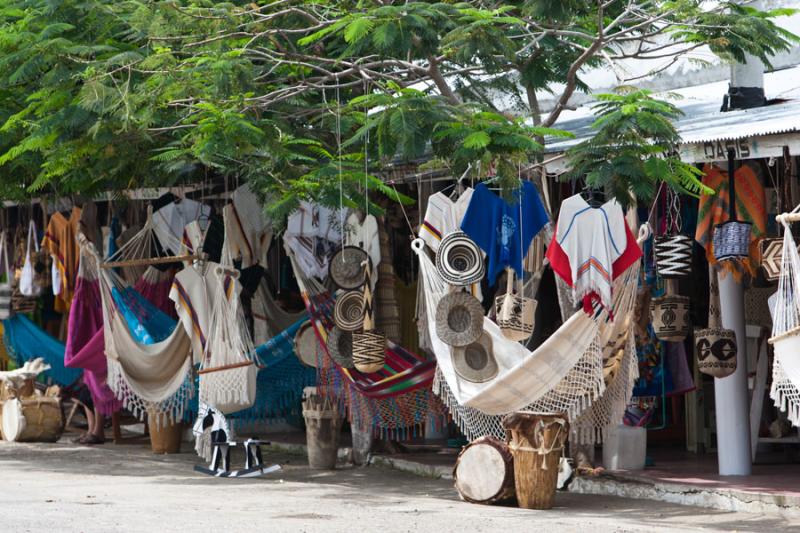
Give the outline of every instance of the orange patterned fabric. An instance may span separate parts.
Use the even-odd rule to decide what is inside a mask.
[[[741,261],[726,261],[719,267],[739,277],[746,271],[753,276],[760,261],[758,249],[758,243],[766,234],[767,221],[765,191],[761,180],[759,167],[748,162],[735,171],[735,207],[738,220],[752,223],[750,253],[748,259]],[[729,220],[729,206],[730,198],[728,173],[714,165],[706,165],[704,169],[705,175],[703,179],[704,184],[716,191],[716,195],[702,195],[699,202],[699,211],[695,239],[706,251],[706,257],[711,265],[717,264],[714,254],[712,237],[714,227]]]
[[[77,237],[82,211],[78,208],[73,208],[70,218],[68,219],[59,212],[53,214],[47,226],[42,246],[52,256],[61,278],[61,292],[56,296],[54,308],[58,312],[65,313],[69,310],[75,288],[79,259]]]

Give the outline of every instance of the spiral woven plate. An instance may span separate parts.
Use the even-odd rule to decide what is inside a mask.
[[[336,300],[334,311],[334,323],[341,329],[345,331],[355,331],[362,328],[364,319],[364,300],[363,293],[359,291],[349,291],[340,294]]]
[[[329,264],[329,276],[334,283],[340,288],[346,290],[353,290],[362,286],[365,282],[366,270],[366,266],[370,261],[369,256],[366,251],[359,247],[355,246],[345,246],[334,255]]]

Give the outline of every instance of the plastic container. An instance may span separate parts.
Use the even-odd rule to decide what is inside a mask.
[[[603,465],[608,470],[641,470],[645,467],[647,435],[646,429],[642,427],[635,427],[620,425],[608,429],[603,445]]]

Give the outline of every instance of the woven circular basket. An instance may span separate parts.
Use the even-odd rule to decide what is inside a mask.
[[[473,296],[465,292],[460,291],[447,294],[440,301],[437,307],[435,324],[437,334],[442,341],[452,346],[463,347],[477,341],[483,332],[483,309],[479,301]]]
[[[345,331],[355,331],[362,328],[364,319],[364,300],[363,293],[359,291],[349,291],[341,294],[337,297],[334,310],[334,319],[336,326]]]
[[[359,247],[355,246],[345,246],[336,253],[329,263],[329,276],[334,283],[340,288],[346,290],[353,290],[363,286],[366,276],[365,262],[369,263],[370,259],[366,251]]]
[[[485,268],[481,249],[463,232],[457,231],[448,234],[441,242],[436,254],[436,266],[443,279],[450,284],[458,286],[466,286],[480,281],[484,276]]]
[[[690,330],[689,307],[690,305],[688,297],[677,295],[668,295],[662,297],[653,299],[651,305],[652,321],[654,330],[658,339],[665,341],[678,342],[684,340],[688,335]]]
[[[717,378],[723,378],[735,373],[737,366],[737,344],[735,331],[718,327],[695,330],[695,347],[699,371]]]

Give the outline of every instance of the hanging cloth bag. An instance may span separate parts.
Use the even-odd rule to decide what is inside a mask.
[[[0,285],[0,320],[9,319],[12,315],[12,296],[13,292],[12,283],[13,277],[11,272],[7,249],[6,234],[4,230],[0,235],[0,266],[5,265],[5,270],[6,278]]]
[[[516,274],[512,268],[506,268],[506,293],[495,299],[496,322],[504,336],[510,340],[521,341],[527,340],[533,332],[535,312],[537,307],[537,301],[523,296],[523,284],[520,280],[515,291],[515,284]]]
[[[364,286],[363,311],[363,331],[352,333],[352,357],[355,368],[362,373],[372,373],[377,372],[383,368],[385,360],[386,337],[383,333],[374,331],[374,324],[371,276],[369,261],[365,263],[366,274]]]
[[[37,278],[34,263],[35,259],[38,258],[40,251],[38,242],[36,238],[36,226],[32,219],[29,224],[24,262],[21,273],[19,283],[19,292],[24,296],[37,297],[41,294],[42,290],[41,286],[37,283]],[[31,255],[31,241],[33,241],[35,249],[35,256]]]
[[[729,214],[729,220],[719,225],[715,226],[713,236],[713,246],[715,259],[720,262],[742,260],[748,258],[752,223],[738,220],[736,210],[734,159],[732,150],[728,156],[729,198],[728,206]]]
[[[669,189],[667,193],[667,214],[666,218],[667,226],[665,234],[654,238],[654,248],[655,262],[658,275],[663,278],[668,279],[690,276],[691,271],[693,242],[689,236],[681,234],[680,207],[678,195]]]
[[[695,349],[699,371],[717,378],[724,378],[734,373],[737,367],[737,344],[736,333],[732,330],[723,328],[721,324],[720,296],[717,275],[711,267],[709,273],[709,315],[708,328],[695,330]]]
[[[652,299],[651,310],[653,327],[657,338],[662,341],[679,342],[684,340],[690,332],[690,299],[685,296],[674,294],[673,282],[667,281],[666,295]]]

